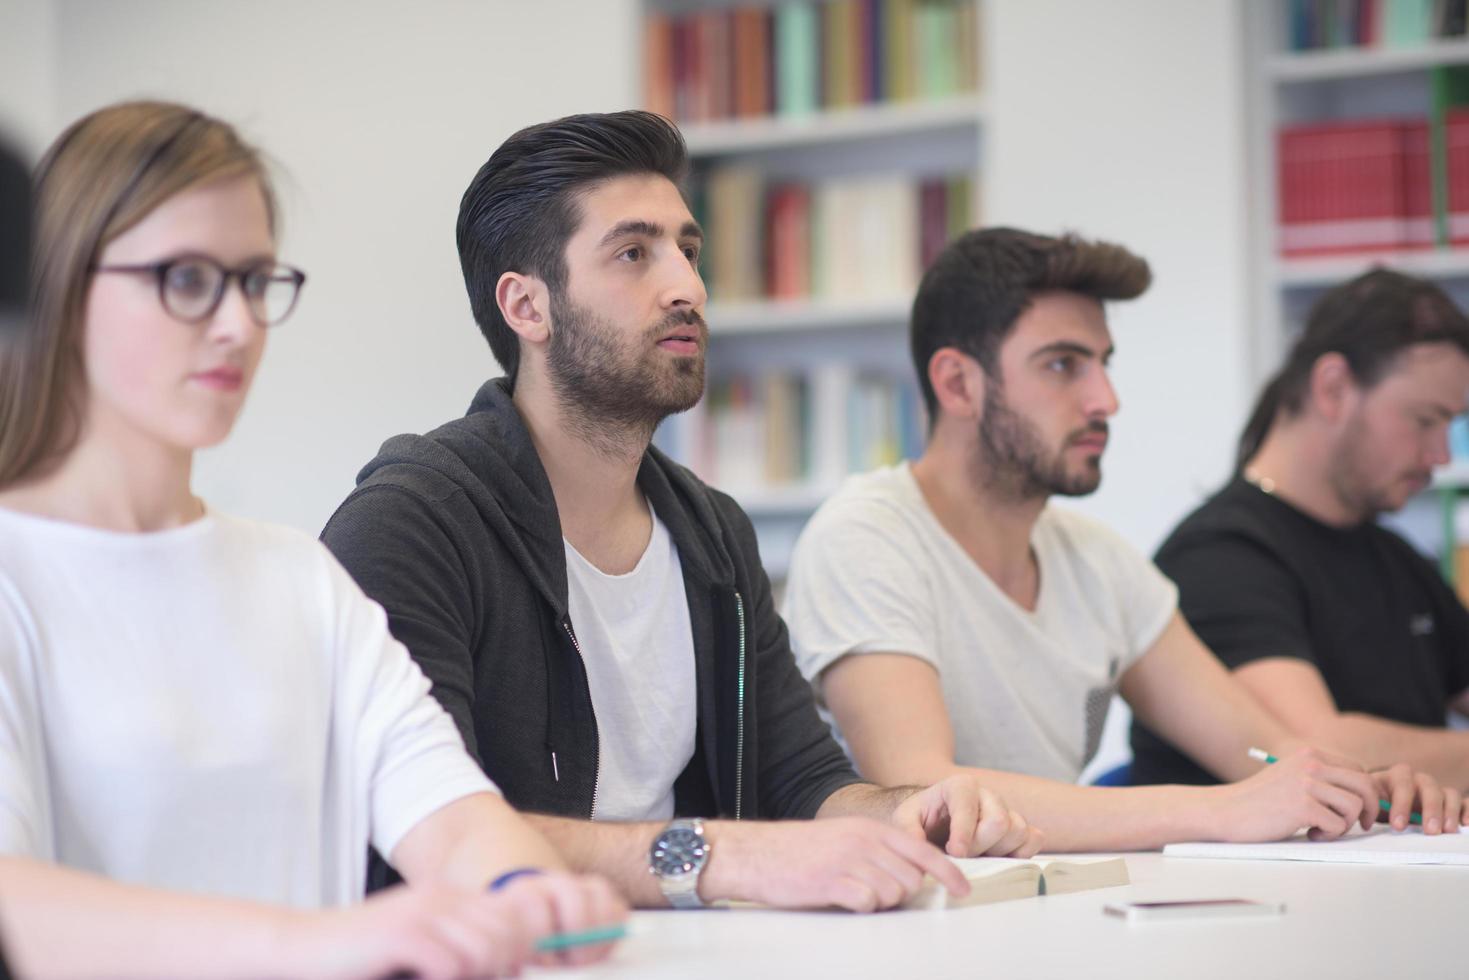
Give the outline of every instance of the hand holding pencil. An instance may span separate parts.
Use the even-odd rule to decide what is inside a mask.
[[[1378,796],[1374,821],[1388,821],[1396,831],[1405,830],[1410,824],[1422,826],[1425,833],[1430,835],[1456,831],[1460,825],[1469,825],[1469,807],[1460,791],[1440,785],[1431,774],[1415,771],[1404,762],[1391,767],[1366,774],[1376,788]],[[1268,764],[1280,761],[1274,755],[1260,748],[1249,748],[1249,757]]]

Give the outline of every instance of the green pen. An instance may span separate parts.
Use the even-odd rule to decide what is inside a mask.
[[[1269,764],[1277,762],[1277,758],[1264,750],[1251,747],[1247,753],[1250,758]],[[1411,813],[1409,820],[1411,824],[1421,825],[1423,821],[1422,814],[1416,811]],[[1390,801],[1383,799],[1379,799],[1379,806],[1382,811],[1390,811],[1391,807]]]
[[[614,941],[624,938],[627,934],[627,925],[620,924],[577,932],[557,933],[542,938],[535,943],[536,952],[556,952],[578,947]]]

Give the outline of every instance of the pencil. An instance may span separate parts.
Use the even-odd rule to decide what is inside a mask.
[[[1262,749],[1252,747],[1247,751],[1248,757],[1271,765],[1279,760],[1276,757]],[[1421,813],[1414,811],[1410,817],[1410,823],[1421,825],[1423,821]],[[1383,799],[1379,799],[1379,805],[1382,811],[1390,811],[1391,807],[1390,801]]]

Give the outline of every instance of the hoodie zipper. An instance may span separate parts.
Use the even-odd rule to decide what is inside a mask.
[[[592,798],[592,805],[590,817],[594,817],[597,805],[600,780],[600,753],[598,750],[594,779]],[[568,617],[562,623],[564,629],[583,664],[585,671],[585,659]],[[559,770],[554,748],[551,753],[551,759],[555,778],[559,783]],[[741,661],[743,664],[743,655]]]
[[[746,652],[746,622],[742,596],[737,590],[734,594],[736,605],[738,628],[737,726],[735,820],[742,819],[743,777],[745,737]]]

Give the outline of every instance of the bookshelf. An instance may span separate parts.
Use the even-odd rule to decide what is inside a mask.
[[[1438,282],[1462,306],[1469,307],[1469,243],[1449,233],[1453,208],[1463,203],[1450,186],[1449,112],[1469,95],[1469,36],[1464,35],[1464,3],[1420,0],[1356,0],[1354,4],[1316,5],[1307,0],[1247,0],[1245,18],[1249,172],[1253,205],[1248,232],[1252,256],[1254,330],[1251,339],[1251,375],[1256,388],[1276,369],[1316,300],[1328,289],[1379,264]],[[1405,164],[1404,181],[1429,182],[1420,194],[1415,240],[1403,247],[1346,249],[1338,253],[1282,255],[1281,227],[1290,210],[1282,200],[1281,128],[1411,119],[1428,129],[1427,160],[1416,178]],[[1453,578],[1456,515],[1460,499],[1469,489],[1469,460],[1457,460],[1435,475],[1434,484],[1394,522],[1420,545],[1437,553],[1446,577]],[[1329,37],[1308,50],[1299,46],[1312,28]],[[1344,15],[1362,17],[1353,28],[1334,21]],[[1306,23],[1323,12],[1326,22]],[[1405,202],[1404,225],[1413,219]],[[1457,12],[1457,23],[1442,18]]]
[[[779,582],[800,529],[847,474],[917,454],[923,426],[907,346],[907,322],[914,288],[926,258],[959,230],[977,225],[983,196],[981,160],[989,110],[982,83],[983,2],[965,0],[643,0],[646,105],[678,121],[692,157],[691,205],[709,234],[704,272],[710,291],[709,383],[701,406],[666,422],[655,438],[660,446],[740,502],[755,524],[767,572]],[[740,65],[760,65],[758,82],[740,75]]]
[[[1278,83],[1302,82],[1365,78],[1398,73],[1424,71],[1436,67],[1469,63],[1469,42],[1461,39],[1431,39],[1411,47],[1399,48],[1371,47],[1366,48],[1352,47],[1329,50],[1275,53],[1265,61],[1265,74]]]
[[[839,109],[793,117],[766,117],[719,122],[681,125],[690,153],[697,157],[751,153],[807,146],[868,142],[907,135],[924,136],[937,131],[953,130],[962,132],[971,129],[985,115],[985,101],[980,95],[947,96],[929,101],[914,101]]]

